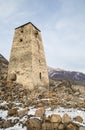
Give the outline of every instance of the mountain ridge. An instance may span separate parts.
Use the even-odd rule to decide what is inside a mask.
[[[83,85],[85,86],[85,74],[81,72],[74,71],[70,71],[64,70],[57,68],[59,69],[56,68],[52,68],[52,66],[50,70],[50,67],[48,67],[48,72],[49,78],[50,78],[54,80],[65,80],[73,82],[74,84]]]
[[[7,77],[8,65],[9,62],[7,60],[1,53],[0,55],[0,80],[8,78]]]

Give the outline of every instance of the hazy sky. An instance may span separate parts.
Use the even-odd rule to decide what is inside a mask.
[[[14,32],[14,28],[18,27],[19,26],[28,22],[32,22],[35,25],[41,30],[42,34],[43,41],[47,63],[48,65],[52,67],[61,68],[67,70],[71,70],[80,71],[85,73],[85,0],[0,0],[0,53],[6,57],[8,60],[10,54],[13,38]]]

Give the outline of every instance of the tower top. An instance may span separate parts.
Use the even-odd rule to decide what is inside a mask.
[[[17,29],[25,26],[30,24],[36,29],[40,32],[41,32],[35,25],[30,22],[26,23],[14,29]]]

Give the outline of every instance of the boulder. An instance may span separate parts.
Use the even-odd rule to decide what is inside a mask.
[[[41,117],[45,115],[45,111],[44,107],[39,108],[37,111],[36,109],[35,116]]]
[[[76,118],[75,116],[75,121],[82,123],[83,122],[83,118],[81,116],[77,116]]]
[[[79,128],[76,124],[72,123],[69,123],[66,128],[66,130],[79,130]]]
[[[44,122],[42,125],[42,130],[52,130],[52,124],[49,122]]]
[[[64,126],[65,127],[63,123],[60,123],[58,127],[58,130],[64,130]]]
[[[52,123],[60,123],[62,120],[61,116],[56,114],[52,114],[50,120]]]
[[[62,122],[64,123],[68,123],[73,121],[72,120],[71,117],[67,114],[64,114],[62,118]]]
[[[35,118],[31,118],[27,123],[27,130],[35,130],[33,129],[37,130],[41,130],[41,121],[39,119]]]
[[[13,105],[13,103],[11,102],[6,105],[9,107],[7,108],[12,109]]]
[[[85,130],[85,127],[80,127],[79,130]]]
[[[39,103],[38,102],[37,107],[43,107],[45,105],[43,103]]]
[[[9,109],[8,112],[8,116],[13,116],[18,114],[17,108],[13,108],[15,109]]]
[[[28,114],[28,110],[26,109],[18,111],[18,116],[21,117],[26,116],[24,115]]]
[[[12,126],[11,121],[9,120],[5,121],[7,120],[3,121],[2,128],[7,128]]]

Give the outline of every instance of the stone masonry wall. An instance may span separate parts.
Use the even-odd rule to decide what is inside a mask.
[[[41,87],[42,86],[48,86],[48,75],[46,63],[45,58],[43,44],[42,43],[41,32],[37,31],[33,26],[32,37],[33,41],[31,42],[33,43],[32,46],[32,63],[33,75],[34,79],[33,79],[35,87],[36,85],[37,87],[37,85]],[[35,77],[36,74],[36,79]]]
[[[26,88],[29,88],[31,90],[38,86],[39,87],[44,86],[48,86],[49,83],[48,78],[48,74],[46,64],[44,52],[40,31],[34,26],[32,26],[34,25],[30,23],[25,25],[24,25],[16,29],[15,28],[15,33],[12,47],[10,59],[8,70],[8,80],[14,80],[12,79],[13,73],[16,77],[15,79],[17,83],[24,84],[22,85]]]

